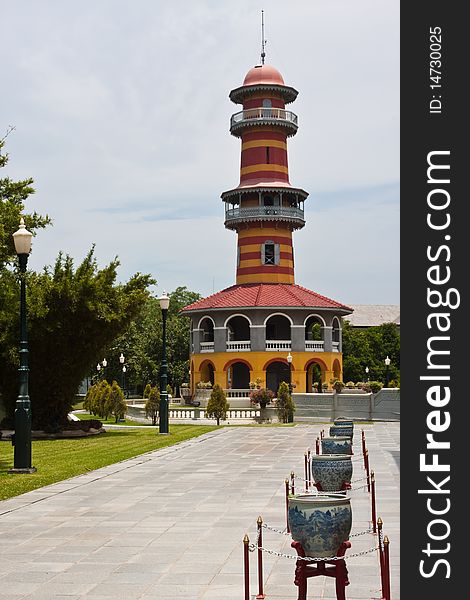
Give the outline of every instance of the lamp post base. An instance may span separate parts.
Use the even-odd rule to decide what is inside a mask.
[[[14,468],[14,467],[8,470],[9,475],[10,474],[29,474],[36,473],[37,469],[34,467],[26,468],[28,467],[22,468]]]

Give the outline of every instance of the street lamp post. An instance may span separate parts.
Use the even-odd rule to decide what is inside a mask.
[[[167,384],[168,376],[168,371],[166,353],[166,322],[169,303],[169,298],[164,291],[163,294],[159,299],[160,306],[162,311],[162,359],[160,371],[160,393],[159,416],[159,434],[169,434],[168,404]]]
[[[121,353],[119,357],[119,361],[121,365],[121,387],[124,391],[124,375],[125,365],[124,367],[125,358],[122,352]]]
[[[391,360],[388,355],[387,355],[384,361],[386,367],[385,380],[385,387],[387,388],[389,384],[389,368],[391,361]]]
[[[369,380],[369,367],[367,367],[365,368],[366,378],[366,382],[370,381]]]
[[[289,383],[288,381],[289,389],[289,393],[292,394],[292,372],[291,367],[293,358],[290,352],[289,353],[287,356],[287,360],[289,367]]]
[[[126,370],[127,370],[125,365],[123,365],[122,370],[123,385],[123,389],[122,387],[124,394],[125,386],[125,376]]]
[[[20,343],[19,350],[20,358],[19,377],[20,381],[19,394],[16,402],[15,413],[14,458],[14,467],[8,471],[12,473],[36,473],[36,468],[32,466],[31,427],[31,406],[29,394],[29,357],[27,327],[26,286],[25,278],[28,258],[31,248],[32,233],[26,229],[23,218],[21,218],[19,229],[13,235],[15,247],[19,260],[20,276]]]

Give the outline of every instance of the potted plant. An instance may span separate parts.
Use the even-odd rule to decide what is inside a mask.
[[[340,393],[345,386],[345,385],[342,381],[338,380],[335,380],[333,384],[333,386],[334,390],[338,393]]]
[[[266,409],[268,404],[271,404],[274,398],[274,393],[270,389],[266,388],[259,388],[251,390],[249,395],[251,404],[255,405],[259,405],[260,409],[260,422],[267,420],[267,413]]]

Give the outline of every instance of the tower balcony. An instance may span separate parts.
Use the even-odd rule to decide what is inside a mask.
[[[305,225],[304,214],[304,209],[297,207],[271,206],[259,206],[243,208],[238,207],[230,208],[227,206],[225,212],[225,227],[232,229],[236,229],[238,225],[248,220],[251,221],[281,221],[288,222],[296,228],[301,228]]]
[[[247,109],[239,112],[232,115],[230,125],[230,133],[235,136],[239,136],[245,126],[274,125],[281,126],[287,129],[287,135],[291,136],[296,134],[298,127],[298,118],[296,114],[285,109],[261,107],[259,108]]]

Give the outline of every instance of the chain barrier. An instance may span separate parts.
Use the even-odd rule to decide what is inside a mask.
[[[376,551],[380,548],[374,547],[370,549],[349,555],[331,557],[302,557],[295,555],[282,553],[251,543],[249,546],[249,551],[252,552],[256,550],[260,550],[266,553],[277,556],[283,558],[296,560],[308,562],[323,562],[345,560],[352,558],[363,556]]]
[[[323,495],[328,495],[348,492],[361,490],[366,488],[368,487],[367,483],[366,485],[356,487],[345,490],[326,491],[322,490],[314,490],[303,491],[302,494]],[[315,486],[310,480],[310,483],[312,483],[312,487],[316,487]],[[303,482],[307,481],[304,479],[302,479]],[[364,478],[365,480],[368,478]],[[357,480],[355,481],[359,481],[361,480]]]
[[[286,529],[283,530],[275,528],[266,524],[267,523],[262,523],[262,527],[270,531],[284,535],[291,535],[290,533],[286,531]],[[368,533],[372,533],[374,531],[373,530],[370,526],[368,529],[357,533],[354,533],[350,534],[349,538],[358,537]],[[258,541],[259,539],[259,533],[258,535]]]

